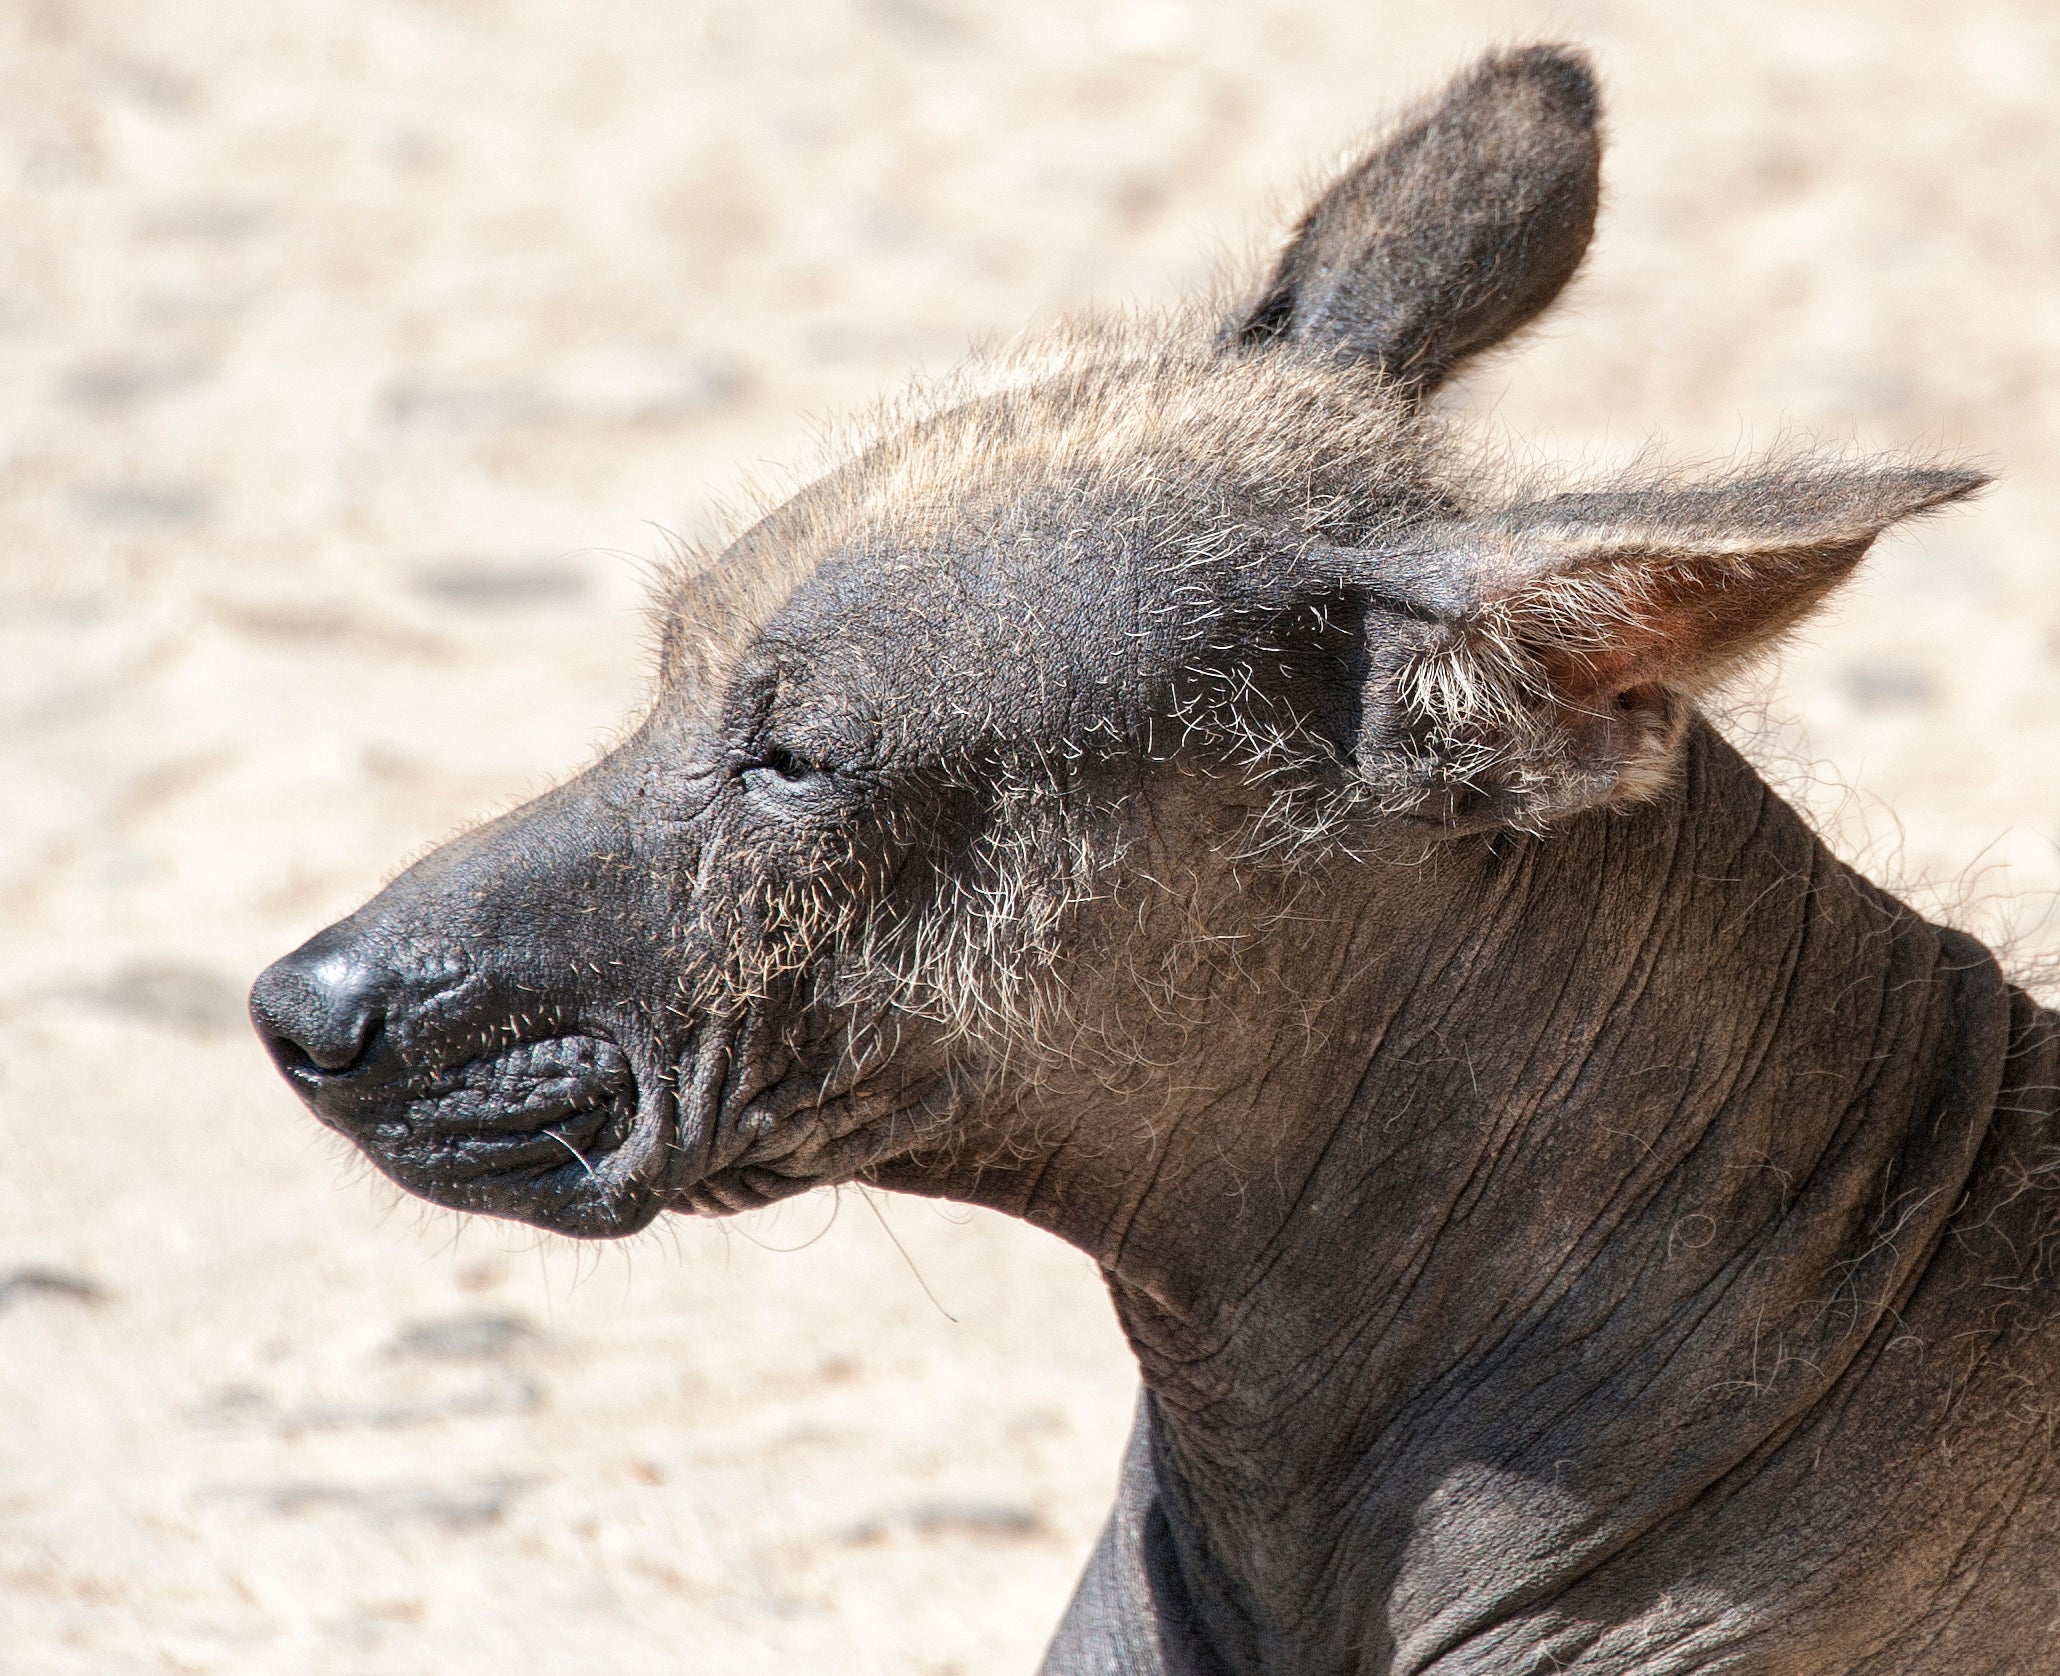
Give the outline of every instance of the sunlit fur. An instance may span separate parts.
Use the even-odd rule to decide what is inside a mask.
[[[728,939],[728,969],[701,975],[692,1006],[753,1004],[784,978],[816,975],[846,1015],[921,1017],[1017,1071],[1079,1029],[1064,1007],[1066,957],[1079,955],[1080,910],[1124,877],[1139,818],[1082,767],[1127,758],[1139,797],[1151,770],[1173,764],[1238,787],[1223,852],[1240,865],[1299,870],[1378,842],[1399,819],[1449,823],[1473,806],[1495,824],[1533,830],[1593,804],[1647,799],[1665,789],[1693,706],[1820,601],[1886,520],[1969,487],[1962,473],[1884,504],[1879,462],[1790,457],[1700,479],[1638,474],[1555,492],[1511,478],[1362,359],[1310,350],[1237,351],[1202,314],[1077,322],[984,356],[883,406],[832,444],[813,473],[718,553],[683,557],[660,591],[665,700],[712,720],[736,661],[829,556],[890,553],[918,580],[969,549],[1034,554],[1040,539],[1080,539],[1150,570],[1156,584],[1146,610],[1177,615],[1183,667],[1162,672],[1162,702],[1127,723],[1089,715],[1067,736],[1016,740],[977,771],[992,817],[965,854],[941,859],[935,891],[919,913],[878,896],[839,851],[776,881]],[[1337,591],[1428,562],[1452,577],[1436,628],[1406,624],[1383,680],[1389,730],[1347,761],[1268,686],[1249,608],[1299,606],[1317,624]],[[1722,617],[1725,599],[1755,602],[1735,624]]]

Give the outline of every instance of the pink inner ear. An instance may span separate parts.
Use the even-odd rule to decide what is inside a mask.
[[[1657,635],[1645,635],[1636,646],[1618,646],[1605,651],[1576,651],[1560,647],[1543,648],[1539,656],[1552,690],[1569,706],[1582,710],[1597,710],[1612,703],[1620,695],[1648,687],[1657,688],[1673,660],[1667,655],[1669,650]]]
[[[1620,567],[1615,600],[1585,599],[1587,621],[1567,610],[1565,597],[1540,600],[1529,639],[1555,691],[1576,708],[1590,709],[1638,686],[1688,689],[1778,637],[1816,606],[1849,569],[1860,547],[1843,550],[1759,555],[1757,563],[1732,553],[1668,557]],[[1521,625],[1527,601],[1512,600]]]

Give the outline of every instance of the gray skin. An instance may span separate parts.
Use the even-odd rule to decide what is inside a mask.
[[[1542,310],[1579,263],[1597,208],[1596,93],[1578,54],[1537,47],[1488,59],[1403,123],[1314,205],[1255,301],[1215,322],[1089,329],[931,392],[666,593],[658,696],[627,741],[562,788],[436,852],[258,979],[252,1014],[289,1082],[396,1182],[435,1201],[589,1238],[628,1235],[665,1210],[718,1215],[845,1180],[1000,1208],[1050,1230],[1100,1263],[1144,1381],[1117,1507],[1044,1666],[1056,1673],[2060,1672],[2060,1600],[2044,1561],[2055,1534],[2054,1023],[1966,936],[1930,924],[1836,862],[1695,708],[1849,573],[1881,528],[1972,491],[1979,474],[1939,466],[1788,458],[1689,483],[1649,476],[1573,489],[1490,481],[1424,404],[1447,373]]]

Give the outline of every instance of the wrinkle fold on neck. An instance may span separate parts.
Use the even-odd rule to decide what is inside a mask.
[[[1628,1550],[1737,1486],[1867,1372],[1964,1198],[2009,1052],[2012,993],[1985,950],[1924,920],[1844,867],[1709,727],[1694,727],[1677,793],[1629,812],[1588,815],[1549,835],[1458,839],[1427,867],[1360,870],[1331,882],[1330,919],[1274,972],[1285,991],[1306,971],[1328,978],[1303,1049],[1284,1053],[1259,1019],[1228,1017],[1200,1037],[1247,1061],[1189,1077],[1207,1096],[1157,1113],[1128,1152],[1121,1117],[1071,1127],[1073,1155],[1039,1160],[1037,1205],[1022,1202],[1005,1170],[953,1185],[1098,1251],[1159,1418],[1154,1448],[1183,1575],[1262,1669],[1416,1671],[1594,1578]],[[1698,1635],[1746,1633],[1751,1603],[1713,1596],[1692,1614]]]

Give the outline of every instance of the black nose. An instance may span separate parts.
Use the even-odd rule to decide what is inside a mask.
[[[268,968],[257,980],[250,995],[250,1013],[256,1029],[283,1071],[312,1065],[328,1073],[347,1070],[363,1056],[384,1022],[387,975],[384,965],[367,959],[332,928]]]

